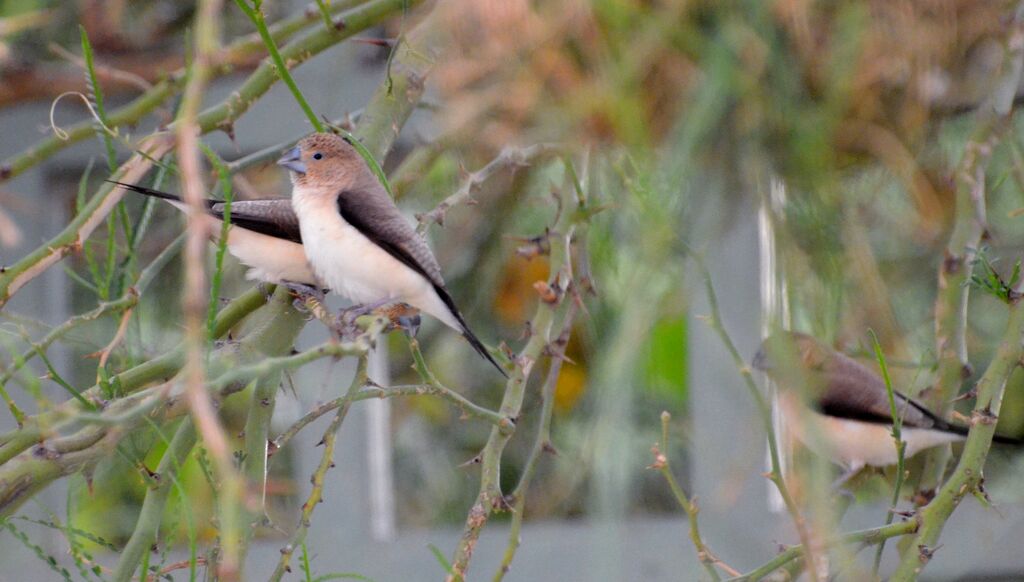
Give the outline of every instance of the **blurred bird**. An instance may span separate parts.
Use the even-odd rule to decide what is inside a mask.
[[[240,200],[231,202],[230,227],[226,244],[229,253],[250,268],[246,275],[247,279],[276,284],[297,284],[322,289],[306,257],[298,222],[288,199],[266,199],[262,200]],[[138,185],[109,181],[132,191],[165,200],[182,211],[187,209],[186,203],[178,196]],[[226,207],[224,202],[206,199],[203,203],[212,225],[211,232],[219,234]]]
[[[503,374],[508,375],[468,326],[445,286],[438,263],[426,242],[402,215],[380,182],[354,147],[343,138],[329,133],[316,133],[305,138],[278,160],[279,164],[289,169],[293,186],[292,201],[306,255],[318,281],[357,305],[356,310],[373,309],[390,303],[403,302],[431,315],[462,334],[476,351]]]
[[[784,331],[766,339],[752,361],[753,367],[764,372],[778,383],[782,413],[797,439],[809,449],[845,467],[849,477],[865,466],[882,467],[898,463],[897,453],[891,432],[893,422],[885,383],[880,376],[863,365],[808,335]],[[905,458],[909,458],[921,451],[935,446],[965,440],[969,427],[945,421],[914,400],[894,391],[897,410],[902,418],[901,437],[906,442]],[[997,436],[995,442],[1019,444],[1018,440]],[[806,394],[801,394],[798,383],[806,383]]]

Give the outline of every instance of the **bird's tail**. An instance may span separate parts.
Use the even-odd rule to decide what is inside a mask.
[[[472,331],[455,305],[453,299],[443,287],[435,285],[435,290],[438,296],[442,301],[457,321],[461,329],[461,333],[478,354],[488,361],[506,378],[508,378],[508,374],[502,366],[498,363],[485,346]]]
[[[123,187],[131,191],[141,194],[165,200],[181,208],[184,204],[183,199],[177,195],[134,184],[120,182],[113,180],[106,180],[106,181]],[[216,201],[208,200],[203,200],[204,203],[209,209]]]

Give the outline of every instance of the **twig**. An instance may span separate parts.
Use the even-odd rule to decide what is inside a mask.
[[[535,438],[529,455],[524,465],[520,479],[512,493],[508,496],[512,507],[512,521],[510,526],[508,540],[502,561],[492,579],[495,582],[501,581],[510,569],[513,560],[521,542],[521,529],[525,513],[526,497],[541,456],[546,453],[554,454],[555,450],[551,442],[550,428],[554,405],[554,396],[560,374],[576,313],[579,305],[573,300],[569,305],[561,326],[562,331],[550,347],[549,369],[541,391],[542,407]]]
[[[956,468],[931,501],[919,511],[921,527],[911,546],[918,551],[908,551],[904,556],[897,570],[890,579],[895,582],[915,580],[930,558],[935,549],[945,523],[965,495],[979,491],[983,476],[982,470],[991,445],[1006,383],[1011,373],[1017,368],[1024,353],[1024,308],[1019,300],[1010,305],[1007,327],[994,357],[976,387],[977,397],[971,419],[972,425]]]
[[[204,267],[206,242],[210,234],[203,201],[205,193],[200,166],[198,112],[210,73],[211,59],[219,44],[221,2],[217,0],[200,0],[197,6],[194,30],[195,49],[178,119],[174,125],[177,142],[176,154],[187,208],[188,228],[184,255],[185,277],[183,296],[185,363],[184,371],[185,393],[194,423],[204,446],[212,456],[220,486],[217,504],[219,527],[220,551],[216,572],[219,577],[229,582],[239,581],[241,574],[240,543],[243,536],[240,518],[244,482],[233,463],[227,435],[221,424],[205,386],[206,314],[207,300]]]
[[[576,220],[583,217],[578,213],[565,210],[576,205],[574,194],[563,188],[561,202],[563,211],[559,213],[557,222],[551,232],[550,281],[535,284],[540,298],[537,309],[530,323],[531,336],[515,361],[515,367],[507,383],[499,412],[510,418],[518,418],[527,382],[537,360],[551,341],[551,332],[556,310],[563,301],[565,291],[572,284],[571,241]],[[468,514],[461,539],[451,562],[452,570],[446,578],[448,582],[463,580],[481,531],[493,510],[506,508],[507,504],[500,488],[500,466],[502,453],[511,436],[494,427],[480,456],[482,466],[480,491]]]
[[[668,458],[668,435],[671,416],[666,410],[661,413],[662,437],[660,444],[656,444],[651,448],[656,461],[648,468],[657,470],[662,473],[677,501],[686,514],[690,528],[690,537],[697,551],[698,558],[713,581],[722,580],[717,572],[716,566],[732,576],[741,576],[739,572],[726,564],[709,550],[701,537],[697,519],[699,510],[695,498],[690,498],[679,485],[672,472]]]
[[[915,533],[919,525],[916,519],[846,534],[826,543],[826,547],[841,545],[860,544],[870,546],[891,538]],[[729,579],[725,582],[755,582],[767,577],[787,564],[805,555],[803,546],[795,545],[788,548],[771,560],[746,574]]]
[[[320,462],[311,479],[313,486],[307,499],[303,504],[298,527],[287,544],[281,550],[281,556],[275,569],[268,580],[279,582],[286,572],[290,572],[290,561],[295,549],[303,544],[315,507],[321,502],[326,472],[334,466],[333,457],[337,433],[348,412],[355,394],[367,382],[367,358],[365,354],[360,358],[357,372],[334,418],[326,429],[320,442],[325,448]]]
[[[94,69],[101,76],[120,83],[138,88],[142,91],[149,91],[153,89],[154,85],[141,76],[133,73],[105,65],[94,63]],[[72,53],[56,43],[51,42],[47,46],[48,50],[55,55],[70,62],[79,67],[84,69],[86,66],[85,60],[81,57]]]
[[[807,525],[786,484],[780,466],[778,446],[771,415],[771,408],[767,400],[754,382],[750,368],[743,359],[724,326],[710,273],[700,256],[693,254],[694,261],[701,272],[705,282],[705,289],[711,313],[706,322],[715,331],[730,354],[751,396],[757,406],[766,431],[771,465],[771,470],[767,476],[775,485],[796,528],[803,548],[807,549],[809,563],[816,564],[815,556],[811,555],[814,551]],[[817,569],[813,567],[806,569],[813,580],[817,580]]]
[[[1024,22],[1021,15],[1024,5],[1019,4],[1013,25],[1008,35],[1002,73],[989,100],[979,107],[979,122],[967,143],[956,174],[955,222],[938,275],[938,291],[935,305],[936,345],[938,368],[936,384],[929,401],[931,409],[940,411],[940,416],[948,416],[953,406],[953,399],[965,379],[971,375],[966,343],[969,282],[975,256],[987,230],[985,203],[985,172],[996,145],[1006,124],[1003,119],[1009,112],[1015,92],[1021,78],[1021,68],[1024,58]],[[950,455],[948,446],[929,452],[926,459],[921,488],[933,489],[945,473]]]
[[[115,348],[123,339],[127,329],[127,325],[130,319],[134,307],[129,307],[124,309],[117,329],[114,336],[108,344],[100,351],[90,355],[94,355],[99,357],[99,367],[103,369],[106,365],[110,355]]]
[[[462,183],[457,191],[438,204],[434,209],[416,216],[419,222],[418,230],[422,235],[432,222],[443,226],[448,210],[456,205],[471,202],[473,194],[497,171],[504,168],[516,169],[527,166],[535,159],[560,151],[560,147],[556,144],[537,144],[526,148],[514,147],[505,147],[496,157],[483,167],[475,172],[464,175]]]
[[[26,452],[0,465],[0,517],[10,515],[29,497],[55,479],[91,465],[103,458],[124,436],[143,424],[146,418],[154,422],[164,422],[184,415],[190,411],[186,400],[176,397],[167,397],[164,386],[156,386],[112,402],[102,414],[102,420],[72,436],[56,438],[35,450]],[[262,357],[255,363],[244,365],[228,361],[211,363],[211,368],[228,367],[227,371],[206,384],[205,390],[220,400],[240,391],[254,379],[292,369],[326,357],[358,356],[364,354],[387,323],[382,319],[375,319],[365,332],[351,342],[340,343],[329,342],[296,355],[275,357]],[[290,317],[290,325],[278,320],[272,320],[274,330],[266,335],[285,336],[293,340],[303,321],[292,311],[280,315]],[[264,342],[258,333],[243,340],[253,347]],[[287,307],[287,302],[282,300],[278,304]],[[86,418],[80,412],[75,418]],[[29,446],[39,443],[38,437]]]
[[[511,427],[513,424],[511,420],[493,411],[475,404],[459,394],[445,387],[431,384],[418,384],[385,387],[377,386],[365,386],[351,398],[353,402],[378,398],[378,399],[405,396],[418,396],[427,395],[438,396],[448,401],[458,408],[466,418],[477,418],[498,427]],[[301,430],[325,414],[340,407],[345,401],[345,396],[320,404],[310,411],[273,439],[269,445],[270,456],[283,447]]]

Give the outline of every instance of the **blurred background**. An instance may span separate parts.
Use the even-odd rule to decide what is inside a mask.
[[[404,36],[430,9],[443,42],[422,103],[384,163],[400,207],[411,217],[434,207],[506,148],[558,143],[581,162],[582,181],[601,211],[591,219],[587,252],[596,289],[573,328],[555,393],[552,441],[558,453],[543,458],[528,497],[522,546],[508,580],[691,580],[701,573],[683,515],[659,472],[649,470],[663,410],[671,413],[669,458],[678,480],[698,501],[705,541],[729,564],[745,572],[797,540],[786,514],[772,512],[765,471],[764,429],[736,365],[705,320],[710,313],[702,275],[690,258],[702,256],[718,294],[723,324],[748,362],[760,343],[763,267],[757,218],[773,180],[785,185],[786,204],[766,211],[775,225],[777,274],[784,280],[794,326],[872,364],[868,330],[875,331],[891,363],[897,388],[916,395],[935,380],[934,315],[938,272],[954,222],[956,179],[967,141],[983,132],[997,137],[984,171],[988,207],[983,255],[1007,278],[1024,245],[1024,147],[1013,117],[986,124],[979,115],[1006,74],[1007,39],[1016,26],[1015,3],[986,0],[801,1],[488,0],[427,3],[357,36],[372,40]],[[466,420],[441,399],[420,397],[359,404],[342,430],[336,464],[310,533],[310,559],[322,572],[356,572],[375,580],[436,579],[445,575],[429,547],[450,554],[479,485],[477,468],[462,466],[482,449],[490,427]],[[89,115],[80,100],[56,97],[69,90],[90,93],[83,71],[79,25],[88,34],[108,111],[135,98],[183,65],[194,4],[159,0],[2,0],[0,9],[0,157],[9,160],[53,132]],[[549,157],[497,173],[427,233],[450,288],[476,332],[490,342],[519,346],[548,263],[525,243],[553,222],[552,192],[566,184],[563,166]],[[99,558],[128,539],[147,488],[137,462],[153,467],[164,450],[157,435],[143,430],[88,475],[77,474],[47,489],[0,538],[2,561],[20,557],[33,578],[0,571],[1,580],[62,578],[46,559],[67,563],[68,541],[58,522],[91,534],[80,545]],[[996,449],[987,467],[986,484],[999,510],[964,502],[927,572],[935,580],[1022,579],[1024,564],[1014,532],[1024,525],[1024,456]],[[104,142],[90,138],[0,184],[0,264],[12,264],[62,228],[106,174]],[[121,293],[119,276],[133,268],[106,254],[108,236],[122,242],[115,226],[98,230],[81,251],[31,284],[0,312],[0,361],[10,361],[51,327]],[[295,69],[295,79],[317,113],[336,120],[360,110],[390,71],[388,43],[344,42]],[[250,574],[269,567],[304,498],[320,428],[312,427],[272,459],[268,504],[273,522],[250,557]],[[121,370],[166,351],[180,340],[180,265],[175,258],[143,298],[110,365]],[[309,124],[284,87],[276,86],[231,128],[203,140],[229,162],[309,131]],[[428,322],[419,336],[432,369],[444,383],[485,407],[500,404],[502,384],[456,335]],[[171,562],[187,535],[183,515],[191,515],[205,539],[213,537],[211,496],[203,460],[194,455],[180,478],[188,496],[170,501],[159,557]],[[306,411],[336,394],[348,367],[317,363],[288,377],[275,411],[274,429],[284,430]],[[95,361],[85,357],[104,348],[120,322],[111,316],[78,329],[47,352],[64,377],[87,387],[96,380]],[[1002,303],[983,293],[971,295],[967,346],[974,372],[963,391],[984,371],[1007,321]],[[127,198],[124,216],[151,221],[136,253],[146,264],[181,233],[183,221],[174,209]],[[514,488],[529,453],[540,406],[539,389],[531,389],[501,470],[504,491]],[[881,524],[891,489],[885,474],[870,477],[840,524],[842,532]],[[271,163],[247,169],[232,179],[236,197],[288,196],[287,177]],[[488,526],[468,579],[489,577],[506,545],[508,515],[498,514]],[[1007,389],[998,432],[1024,437],[1024,377],[1018,369]],[[211,85],[205,104],[222,101],[266,55],[255,53],[235,59]],[[381,372],[393,385],[417,382],[405,340],[393,334]],[[141,137],[174,118],[177,95],[121,131]],[[224,42],[253,32],[250,22],[230,1],[223,8]],[[242,266],[229,258],[221,295],[230,298],[250,287]],[[264,4],[269,22],[317,9],[295,0]],[[223,419],[233,434],[245,424],[245,400],[227,402]],[[304,330],[298,349],[328,337],[315,321]],[[5,387],[20,399],[34,387],[15,377]],[[40,388],[60,401],[65,393],[44,381]],[[164,189],[181,191],[170,174]]]

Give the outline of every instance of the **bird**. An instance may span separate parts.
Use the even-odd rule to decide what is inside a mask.
[[[897,464],[898,456],[891,430],[893,421],[885,381],[872,370],[811,336],[795,332],[782,332],[765,339],[752,361],[752,366],[778,383],[781,411],[797,440],[809,449],[846,468],[847,478],[866,466],[881,467]],[[894,390],[896,408],[902,420],[901,437],[905,444],[904,456],[908,459],[928,448],[965,440],[970,427],[945,421],[921,403]],[[995,442],[1020,445],[1020,440],[996,435]],[[806,384],[806,390],[800,390],[799,383]]]
[[[432,316],[463,335],[474,349],[506,378],[508,374],[469,327],[445,285],[439,264],[426,241],[405,218],[389,196],[383,185],[348,138],[331,133],[319,132],[306,136],[276,162],[288,170],[293,187],[291,199],[306,256],[318,281],[335,293],[364,308],[373,308],[396,302],[406,303]]]
[[[306,258],[297,219],[287,198],[232,201],[230,211],[230,228],[227,235],[226,247],[229,253],[249,268],[245,278],[267,283],[301,285],[313,288],[322,288]],[[187,210],[187,205],[179,196],[139,185],[107,180],[131,191],[164,200],[182,211]],[[206,198],[202,203],[213,227],[209,230],[218,235],[226,210],[226,203]]]

